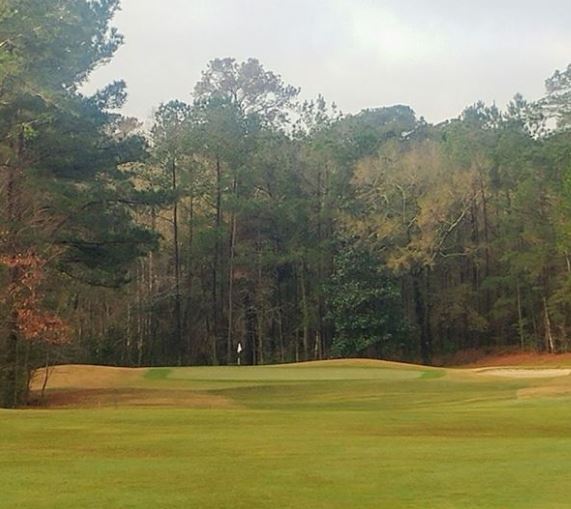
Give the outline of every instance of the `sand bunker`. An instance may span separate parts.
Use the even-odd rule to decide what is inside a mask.
[[[479,373],[484,375],[497,376],[511,378],[547,378],[562,377],[571,375],[571,369],[565,369],[561,368],[555,369],[536,369],[514,368],[496,368],[492,369],[477,370]]]

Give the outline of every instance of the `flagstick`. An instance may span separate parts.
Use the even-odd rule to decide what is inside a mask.
[[[239,342],[237,348],[237,365],[240,366],[241,366],[241,354],[243,350],[241,342]]]

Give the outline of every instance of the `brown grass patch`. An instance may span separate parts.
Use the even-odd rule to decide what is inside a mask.
[[[348,358],[340,359],[314,361],[309,361],[297,363],[277,365],[274,367],[297,367],[301,368],[324,367],[365,367],[388,368],[410,368],[425,369],[428,367],[419,365],[392,361],[381,360],[377,359],[359,358],[352,359]]]
[[[436,364],[444,366],[470,368],[486,367],[533,366],[558,367],[571,367],[571,353],[555,354],[540,353],[532,351],[522,351],[518,349],[489,349],[487,350],[466,350],[458,352],[452,356],[445,358],[436,359]]]
[[[50,368],[47,389],[67,389],[80,387],[83,389],[102,389],[128,385],[142,379],[147,369],[138,369],[107,367],[84,365],[67,365],[63,366],[57,366]],[[45,369],[40,369],[35,373],[31,387],[33,391],[41,390],[45,376]]]
[[[476,372],[482,375],[511,378],[533,378],[531,379],[540,378],[550,378],[565,377],[571,375],[571,369],[562,369],[528,368],[530,369],[522,368],[485,368],[476,370]]]
[[[206,392],[196,392],[184,390],[143,389],[130,388],[121,389],[90,389],[60,390],[48,391],[45,401],[41,403],[41,406],[52,408],[104,408],[127,407],[152,407],[201,408],[238,408],[238,405],[231,400],[222,396],[210,394]]]
[[[547,398],[567,397],[571,397],[571,385],[566,386],[560,385],[547,385],[549,386],[533,387],[517,390],[517,397],[520,399]]]
[[[195,391],[177,388],[154,388],[146,386],[148,382],[143,378],[148,368],[136,369],[81,365],[67,365],[50,368],[47,389],[44,400],[40,402],[40,392],[45,378],[45,370],[40,370],[36,373],[32,382],[32,399],[39,406],[53,408],[103,408],[126,407],[166,407],[189,408],[234,408],[238,406],[230,399],[203,391]]]

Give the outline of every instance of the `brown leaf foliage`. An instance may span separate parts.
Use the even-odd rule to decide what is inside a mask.
[[[59,317],[42,309],[43,296],[41,290],[41,284],[44,278],[46,261],[32,252],[24,252],[0,257],[0,263],[10,270],[11,277],[4,300],[9,302],[18,331],[24,340],[46,342],[52,344],[64,344],[70,340],[70,330],[68,325]]]

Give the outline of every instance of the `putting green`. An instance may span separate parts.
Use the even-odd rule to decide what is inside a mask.
[[[168,368],[145,370],[123,370],[76,366],[59,368],[51,377],[49,397],[53,408],[0,412],[0,508],[37,509],[58,508],[262,508],[499,508],[568,509],[571,498],[571,375],[552,378],[513,378],[485,375],[475,370],[456,371],[365,361],[340,362],[253,368]]]

